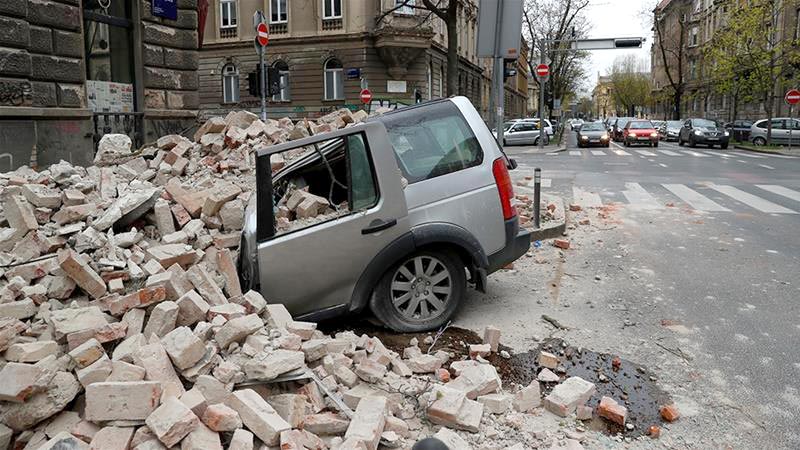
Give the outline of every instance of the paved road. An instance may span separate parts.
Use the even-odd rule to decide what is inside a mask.
[[[510,147],[506,151],[520,163],[514,179],[533,174],[533,167],[542,167],[544,190],[560,193],[566,200],[586,208],[610,208],[623,210],[615,239],[623,239],[627,257],[655,275],[646,289],[662,293],[655,300],[649,322],[667,317],[685,328],[684,345],[695,352],[697,367],[718,389],[715,394],[736,404],[750,415],[745,422],[764,423],[778,447],[800,448],[800,438],[793,432],[800,415],[800,287],[800,158],[751,153],[732,149],[686,148],[662,142],[658,148],[640,147],[627,148],[612,142],[610,148],[577,149],[572,134],[566,152],[535,154],[535,147]],[[634,305],[642,293],[611,284],[596,295]],[[598,245],[596,251],[588,250],[586,260],[613,261],[608,250]],[[530,190],[518,182],[517,191],[527,194]]]

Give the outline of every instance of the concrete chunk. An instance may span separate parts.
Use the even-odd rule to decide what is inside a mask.
[[[522,389],[514,395],[513,402],[513,406],[516,411],[525,413],[530,411],[534,408],[541,406],[541,396],[539,383],[536,379],[530,385]]]
[[[454,389],[460,390],[466,393],[467,397],[474,400],[479,396],[498,391],[503,387],[499,376],[496,370],[492,365],[486,364],[480,364],[475,366],[471,366],[464,368],[456,379],[448,383],[447,386]]]
[[[365,397],[360,401],[347,430],[345,434],[345,439],[353,439],[364,444],[368,450],[376,450],[386,422],[386,416],[388,413],[388,407],[386,398],[382,397]]]
[[[233,434],[229,445],[228,450],[253,450],[254,443],[253,442],[253,434],[247,430],[241,429],[237,429]]]
[[[72,333],[99,329],[109,324],[99,307],[95,306],[80,308],[67,308],[52,312],[50,316],[50,320],[53,325],[56,339],[61,339]]]
[[[181,441],[181,450],[223,450],[219,434],[205,426],[202,422],[196,427]]]
[[[570,377],[562,383],[556,386],[552,391],[545,399],[544,404],[546,409],[551,412],[562,417],[566,417],[575,411],[578,406],[587,402],[595,392],[595,385],[578,377]]]
[[[37,393],[46,390],[47,385],[37,385],[37,381],[46,374],[44,370],[34,365],[9,362],[0,371],[0,401],[19,403],[24,403],[28,398]]]
[[[211,405],[206,408],[202,417],[202,422],[212,430],[218,432],[234,431],[235,430],[242,427],[242,422],[237,412],[224,404],[219,403],[217,404]]]
[[[209,273],[199,265],[194,265],[187,272],[187,276],[189,280],[195,288],[198,293],[211,305],[222,305],[228,303],[226,298],[219,286],[215,283]]]
[[[40,450],[87,450],[90,448],[89,444],[82,441],[66,431],[62,431],[37,449]]]
[[[54,341],[35,341],[37,342],[19,343],[9,346],[5,354],[5,358],[10,361],[25,363],[37,362],[45,358],[50,355],[58,355],[59,351],[59,345]]]
[[[145,336],[149,336],[152,334],[162,337],[175,328],[179,310],[178,306],[175,302],[165,301],[155,306],[151,313],[144,330]]]
[[[190,328],[183,326],[174,329],[163,337],[162,343],[166,351],[173,363],[178,369],[183,370],[187,369],[193,366],[205,356],[205,347],[203,342],[196,336],[192,332]]]
[[[141,347],[133,353],[133,362],[138,366],[143,367],[146,371],[146,380],[151,381],[160,381],[164,397],[172,396],[178,398],[184,394],[185,390],[173,367],[173,366],[164,348],[159,342],[155,342]]]
[[[262,352],[256,355],[244,364],[244,369],[248,379],[255,380],[270,380],[290,371],[304,367],[305,363],[305,357],[302,352],[278,349],[270,352]]]
[[[196,291],[190,290],[178,299],[177,303],[179,308],[178,316],[176,324],[179,326],[188,326],[193,325],[205,319],[210,306]]]
[[[291,428],[289,424],[279,416],[269,404],[264,399],[251,389],[246,389],[237,391],[230,395],[226,403],[232,408],[238,412],[245,426],[267,445],[273,446],[278,445],[280,433]]]
[[[92,438],[90,445],[90,450],[128,450],[135,430],[135,427],[124,427],[106,426],[97,431]]]
[[[90,295],[96,298],[102,297],[106,292],[106,284],[98,274],[73,250],[65,249],[58,252],[58,263],[62,270],[80,287]]]
[[[86,389],[86,405],[84,415],[87,420],[98,422],[116,420],[144,420],[158,407],[162,393],[161,383],[156,381],[140,381],[136,382],[100,382],[89,385]]]
[[[246,316],[233,319],[226,322],[216,333],[215,339],[221,348],[226,348],[233,342],[238,342],[263,327],[263,321],[255,314],[251,314]]]

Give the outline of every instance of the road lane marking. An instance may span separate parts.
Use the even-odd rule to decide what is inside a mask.
[[[792,214],[797,214],[797,212],[784,207],[741,190],[729,185],[723,185],[709,184],[708,187],[728,196],[736,200],[762,212],[767,213]]]
[[[602,207],[602,201],[599,194],[593,192],[585,191],[580,188],[573,186],[573,202],[584,207],[590,208],[591,207]]]
[[[800,192],[777,185],[755,185],[758,187],[765,190],[791,199],[800,202]]]
[[[734,154],[739,156],[744,157],[760,159],[766,158],[764,156],[754,155],[741,152],[733,152]]]
[[[732,156],[732,155],[724,153],[712,151],[705,152],[711,154],[725,158],[731,158]]]
[[[730,210],[722,206],[705,196],[693,190],[682,184],[662,184],[662,186],[671,192],[693,208],[701,211],[714,212],[729,212]]]
[[[552,179],[542,178],[541,181],[541,186],[546,188],[550,188],[552,183]]]
[[[551,153],[546,153],[546,155],[551,156],[556,156],[560,154],[559,152],[549,152]]]
[[[623,150],[612,150],[616,155],[621,156],[631,156],[631,153],[629,153]]]
[[[659,167],[660,166],[664,168],[667,168],[668,166],[668,165],[661,163],[659,163]]]
[[[683,156],[682,154],[668,150],[659,150],[659,152],[664,154],[668,156]]]
[[[663,209],[663,206],[656,201],[639,183],[627,182],[625,184],[626,189],[622,192],[632,206],[637,209],[652,210]]]
[[[645,156],[658,156],[654,153],[646,150],[634,150],[638,153]]]
[[[797,157],[795,156],[784,155],[776,154],[769,154],[768,157],[784,159],[797,159]]]
[[[600,150],[591,150],[592,155],[597,156],[607,156],[606,153]]]
[[[771,166],[764,164],[757,164],[761,167],[771,170],[775,170],[775,168]]]
[[[569,154],[572,156],[581,156],[581,151],[573,150],[574,151],[569,151]]]
[[[712,157],[709,155],[703,154],[695,151],[687,150],[683,150],[683,152],[696,157]]]

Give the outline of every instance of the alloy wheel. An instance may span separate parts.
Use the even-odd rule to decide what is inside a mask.
[[[391,284],[391,302],[396,311],[408,320],[416,321],[433,319],[444,313],[447,303],[450,299],[453,290],[451,275],[444,263],[437,258],[427,255],[419,255],[407,260],[397,268],[393,276]]]

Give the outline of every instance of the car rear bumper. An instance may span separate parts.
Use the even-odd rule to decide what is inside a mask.
[[[515,261],[522,256],[530,249],[532,231],[519,227],[517,215],[511,219],[505,221],[505,229],[506,239],[505,246],[497,252],[488,256],[489,265],[488,269],[488,273],[492,273]]]

